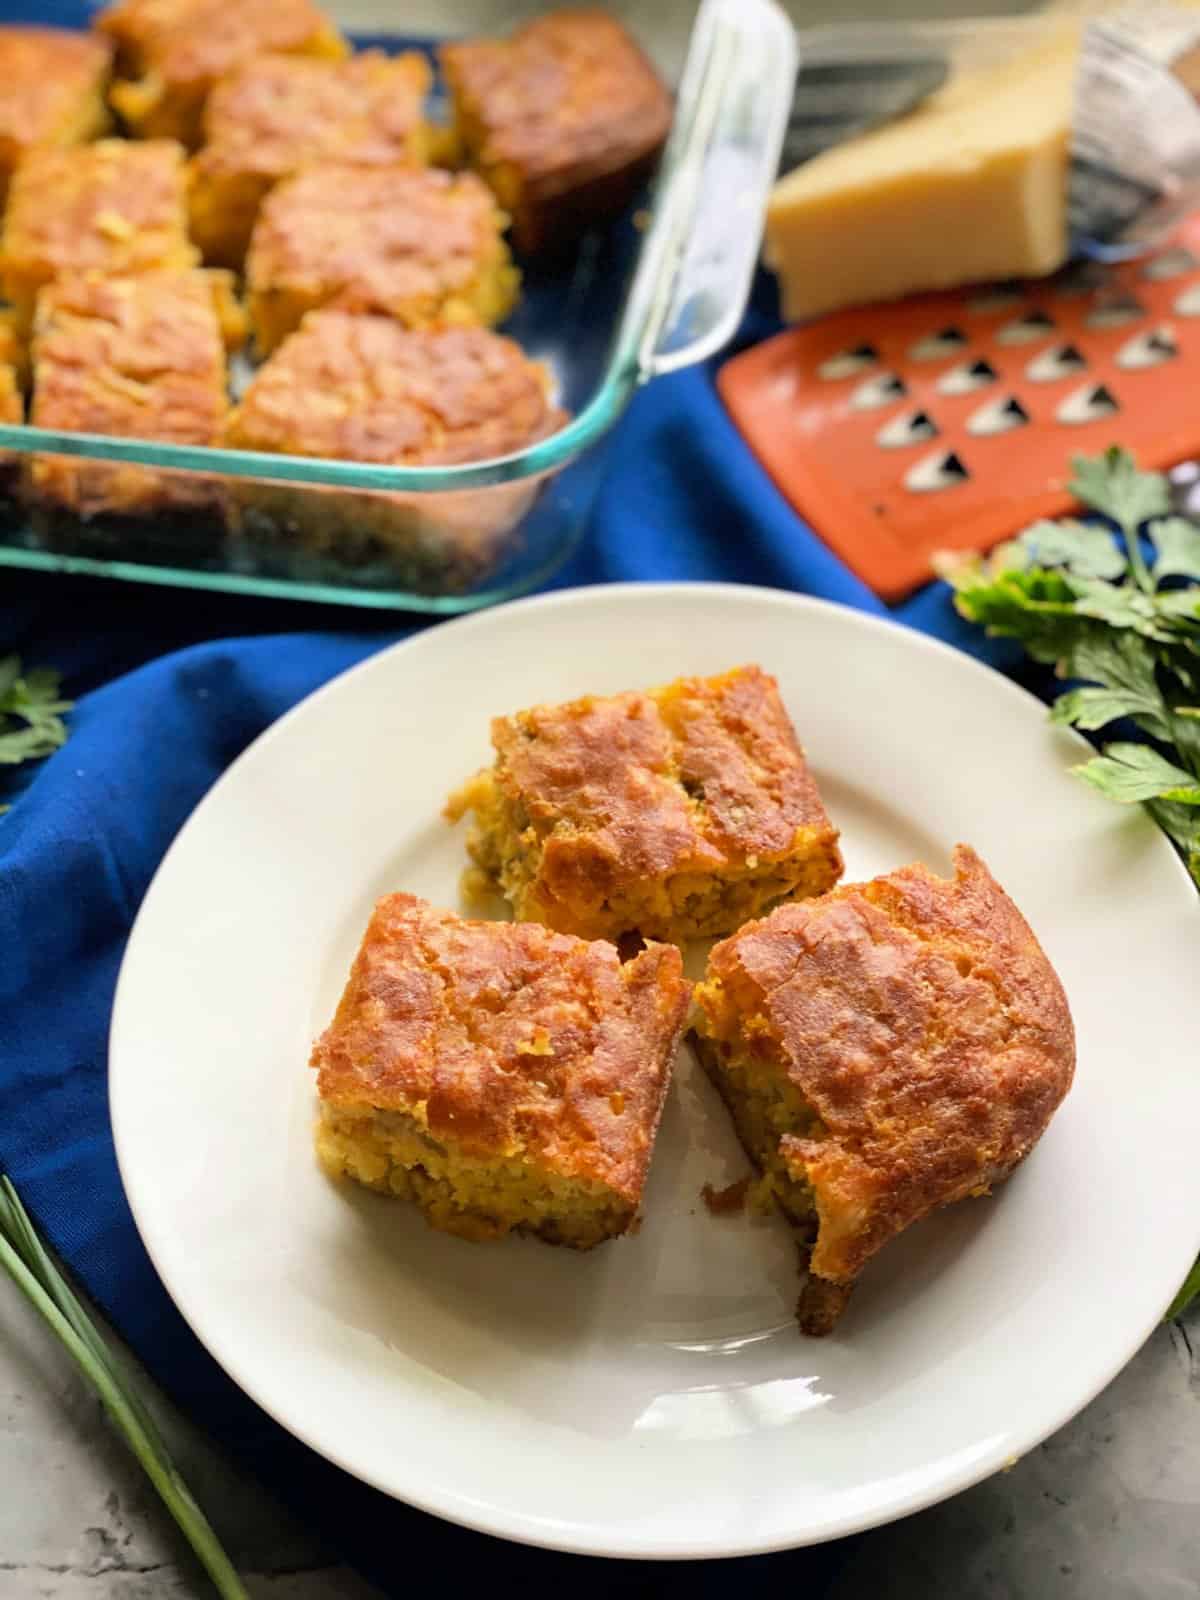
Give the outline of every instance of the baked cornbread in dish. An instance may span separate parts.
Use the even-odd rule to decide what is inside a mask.
[[[18,326],[16,317],[11,307],[0,307],[0,365],[11,369],[17,386],[23,390],[29,387],[29,354],[28,343]]]
[[[323,162],[280,183],[265,200],[253,232],[246,267],[250,316],[258,350],[266,355],[297,327],[306,312],[323,307],[386,314],[411,327],[458,323],[490,325],[505,316],[515,301],[519,281],[501,233],[505,220],[487,186],[474,174],[399,166],[366,169]]]
[[[234,333],[221,306],[230,291],[226,274],[196,270],[110,278],[96,273],[65,277],[40,294],[32,349],[34,389],[30,420],[36,427],[210,446],[219,444],[227,413],[225,338]],[[34,505],[87,519],[99,516],[143,517],[216,510],[220,493],[212,480],[201,475],[163,472],[135,464],[97,462],[74,457],[38,454],[27,457],[25,492]]]
[[[209,97],[204,114],[204,146],[191,162],[190,209],[192,235],[209,262],[240,269],[261,202],[274,183],[316,160],[329,159],[356,166],[423,165],[429,160],[431,131],[423,112],[432,74],[425,56],[412,52],[390,57],[372,49],[340,62],[292,55],[257,57],[222,79]]]
[[[866,1261],[899,1232],[941,1206],[988,1192],[1030,1153],[1071,1084],[1076,1060],[1073,1025],[1061,983],[1020,912],[973,850],[960,844],[954,852],[955,877],[943,880],[918,863],[863,884],[846,885],[817,900],[784,906],[715,947],[695,995],[694,1028],[701,1059],[729,1108],[742,1143],[761,1175],[758,1201],[778,1208],[795,1229],[808,1270],[797,1310],[802,1331],[820,1335],[832,1330]]]
[[[225,442],[235,448],[399,465],[436,465],[482,460],[509,453],[552,433],[565,422],[565,413],[552,401],[549,373],[510,340],[483,328],[407,329],[391,318],[336,311],[312,312],[257,372],[230,420]],[[539,492],[535,478],[476,490],[414,495],[329,491],[288,484],[237,480],[231,492],[239,531],[319,554],[332,551],[349,564],[383,558],[411,584],[450,590],[467,587],[503,557],[513,529]]]
[[[110,138],[89,145],[33,151],[13,174],[0,244],[0,276],[22,332],[31,328],[38,289],[62,274],[93,271],[123,276],[143,271],[188,268],[199,258],[187,235],[184,152],[172,141],[133,142]]]
[[[404,893],[378,902],[333,1021],[312,1051],[321,1111],[315,1137],[319,1159],[328,1172],[414,1202],[433,1226],[471,1240],[491,1240],[516,1230],[583,1250],[624,1233],[636,1217],[690,992],[677,950],[655,945],[623,965],[613,945],[560,936],[538,926],[467,921]]]
[[[450,820],[475,812],[467,847],[477,866],[476,888],[496,888],[507,897],[516,916],[589,938],[616,938],[628,933],[678,942],[730,932],[781,899],[824,893],[843,871],[837,831],[829,820],[773,678],[756,666],[744,666],[711,678],[681,678],[665,687],[524,710],[492,722],[495,762],[453,795],[445,809]]]
[[[220,77],[257,55],[285,53],[340,60],[347,53],[347,46],[332,23],[308,0],[116,0],[96,16],[93,26],[116,43],[118,79],[111,89],[111,102],[133,134],[142,137],[170,137],[193,147],[200,143],[204,105],[208,95]]]
[[[671,125],[673,101],[648,59],[619,21],[600,9],[564,9],[531,21],[505,40],[478,39],[449,44],[439,54],[452,97],[458,141],[470,164],[482,173],[513,220],[513,239],[522,253],[561,249],[594,223],[611,218],[628,204],[652,169]]]
[[[49,27],[8,25],[0,27],[0,200],[1,204],[14,168],[31,150],[43,146],[66,146],[97,138],[109,125],[105,93],[112,53],[108,42],[85,33]]]

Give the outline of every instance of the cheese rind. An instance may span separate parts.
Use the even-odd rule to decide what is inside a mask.
[[[981,280],[1045,275],[1062,265],[1067,256],[1067,172],[1078,35],[1073,32],[1035,54],[989,70],[964,73],[906,118],[825,152],[778,182],[770,201],[766,227],[766,259],[779,276],[784,316],[793,321],[850,305],[880,301]]]

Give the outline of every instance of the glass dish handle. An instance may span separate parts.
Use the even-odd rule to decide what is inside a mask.
[[[747,302],[758,253],[766,202],[776,175],[794,93],[798,56],[795,29],[773,0],[704,0],[694,26],[678,96],[675,123],[663,158],[650,230],[629,298],[624,325],[630,333],[640,381],[699,362],[724,345],[737,329]]]

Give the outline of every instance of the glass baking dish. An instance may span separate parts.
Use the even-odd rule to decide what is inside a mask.
[[[559,431],[513,455],[449,467],[399,467],[190,446],[0,425],[0,564],[226,591],[441,613],[467,611],[534,588],[566,558],[582,536],[603,465],[599,446],[642,383],[711,355],[736,329],[750,288],[765,203],[786,127],[796,67],[794,31],[772,0],[704,0],[694,26],[678,91],[674,124],[647,207],[585,238],[571,262],[555,271],[525,262],[521,302],[502,329],[548,365],[569,420]],[[182,508],[167,516],[82,519],[41,509],[22,493],[21,457],[66,458],[200,481],[198,493],[170,496]],[[4,8],[3,19],[84,25],[88,9],[60,0],[22,18]],[[431,42],[353,32],[354,44],[432,50]],[[291,508],[285,517],[259,514],[263,506]],[[188,511],[187,500],[223,508]],[[302,538],[278,530],[304,528]]]

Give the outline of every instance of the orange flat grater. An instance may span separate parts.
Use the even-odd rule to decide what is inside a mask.
[[[1066,490],[1071,458],[1121,443],[1148,469],[1161,468],[1200,453],[1200,214],[1195,214],[1154,254],[1121,265],[1079,264],[1049,279],[942,293],[838,313],[778,335],[726,362],[717,379],[720,393],[737,426],[784,496],[856,574],[885,600],[900,599],[932,576],[931,555],[940,549],[987,549],[1042,516],[1060,515],[1074,503]]]

